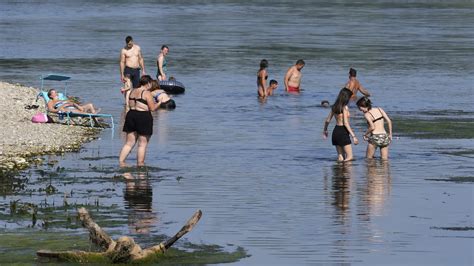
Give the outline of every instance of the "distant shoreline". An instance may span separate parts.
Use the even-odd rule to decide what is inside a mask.
[[[79,126],[72,126],[50,123],[44,123],[38,124],[31,122],[31,118],[38,112],[46,113],[45,105],[42,99],[35,102],[39,89],[0,81],[0,118],[2,121],[2,128],[0,131],[0,177],[6,172],[27,168],[33,163],[41,161],[41,158],[35,158],[39,155],[61,153],[72,151],[78,151],[84,143],[95,139],[100,130]],[[39,109],[25,109],[25,106],[35,104],[39,105]]]

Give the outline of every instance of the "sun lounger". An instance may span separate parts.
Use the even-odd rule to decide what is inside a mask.
[[[48,111],[48,115],[52,117],[54,122],[61,123],[74,124],[93,127],[96,126],[103,127],[104,123],[100,123],[99,118],[109,118],[111,121],[111,127],[113,131],[114,125],[113,116],[109,114],[99,114],[79,113],[72,111],[68,111],[52,112]],[[54,74],[49,74],[47,75],[41,76],[41,90],[37,96],[36,101],[38,101],[41,97],[44,101],[46,106],[51,99],[48,96],[48,92],[44,90],[44,80],[59,81],[66,81],[70,79],[70,77],[62,75]],[[68,100],[65,94],[58,92],[59,100]],[[67,82],[64,89],[66,92]],[[88,122],[80,121],[86,119]]]

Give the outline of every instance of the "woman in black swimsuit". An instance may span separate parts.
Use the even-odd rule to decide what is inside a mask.
[[[262,59],[260,63],[260,68],[257,74],[257,81],[258,95],[261,99],[262,98],[266,97],[267,93],[266,90],[266,82],[268,78],[267,70],[266,69],[268,66],[268,62],[266,59]]]
[[[343,88],[340,92],[328,116],[325,121],[323,136],[326,138],[328,137],[328,126],[334,115],[336,121],[336,125],[333,131],[332,136],[332,143],[336,148],[338,155],[338,161],[349,161],[353,159],[352,149],[350,136],[352,136],[355,146],[358,144],[358,140],[351,128],[349,121],[350,115],[348,105],[352,93],[348,88]]]
[[[132,90],[127,99],[130,110],[127,112],[123,128],[123,132],[127,132],[126,141],[120,153],[119,158],[120,166],[125,166],[125,160],[137,142],[138,142],[137,155],[137,166],[143,166],[144,164],[146,151],[149,140],[153,132],[153,119],[151,112],[159,108],[160,103],[155,103],[150,92],[152,78],[148,75],[143,75],[140,80],[139,87]]]

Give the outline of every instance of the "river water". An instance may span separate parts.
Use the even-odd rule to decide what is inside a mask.
[[[46,157],[68,171],[46,180],[36,168],[27,171],[27,189],[4,193],[0,201],[0,213],[8,214],[10,201],[45,202],[63,202],[64,193],[73,192],[68,201],[82,204],[97,201],[113,209],[102,212],[104,227],[113,223],[113,236],[132,235],[140,242],[151,244],[159,234],[172,235],[197,208],[203,211],[203,219],[185,239],[192,243],[218,244],[230,250],[241,245],[250,256],[235,263],[241,265],[373,264],[433,264],[472,265],[474,252],[473,215],[473,182],[441,182],[436,179],[472,176],[474,142],[465,138],[417,138],[399,133],[394,119],[394,136],[389,162],[365,161],[365,143],[354,147],[356,161],[343,165],[337,163],[335,148],[320,136],[328,110],[318,106],[323,99],[333,102],[339,90],[346,82],[348,69],[354,66],[362,83],[373,95],[373,102],[394,117],[463,117],[473,122],[474,50],[474,3],[470,1],[296,1],[136,1],[81,1],[2,1],[0,23],[0,80],[39,87],[39,74],[60,73],[72,76],[68,93],[93,102],[116,119],[115,133],[104,129],[99,139],[85,145],[79,153]],[[147,73],[156,74],[155,59],[162,44],[169,45],[168,67],[170,74],[186,85],[186,93],[175,97],[177,110],[156,112],[154,130],[146,160],[150,167],[147,177],[140,178],[134,168],[131,173],[140,181],[127,183],[118,177],[124,174],[118,167],[117,156],[123,142],[123,100],[120,91],[118,58],[126,35],[132,35],[143,52]],[[269,79],[277,79],[281,85],[274,96],[261,103],[256,96],[256,71],[262,58],[269,60]],[[300,95],[288,95],[283,92],[283,75],[300,57],[306,61]],[[45,230],[38,227],[28,229],[26,221],[2,218],[0,222],[4,234],[23,235],[27,232]],[[1,253],[35,257],[31,247],[10,248],[3,244]],[[365,122],[356,109],[352,109],[354,128],[360,139],[365,129]],[[46,233],[67,235],[71,232],[61,226],[51,226]],[[58,190],[49,196],[37,189],[53,184]],[[136,157],[133,152],[128,160],[132,165]]]

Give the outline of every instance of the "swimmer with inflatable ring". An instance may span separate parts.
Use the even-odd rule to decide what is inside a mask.
[[[175,109],[176,107],[175,101],[172,99],[170,97],[165,91],[160,89],[160,86],[158,81],[157,80],[153,80],[151,84],[152,85],[150,91],[155,102],[160,104],[159,108],[166,109]]]

